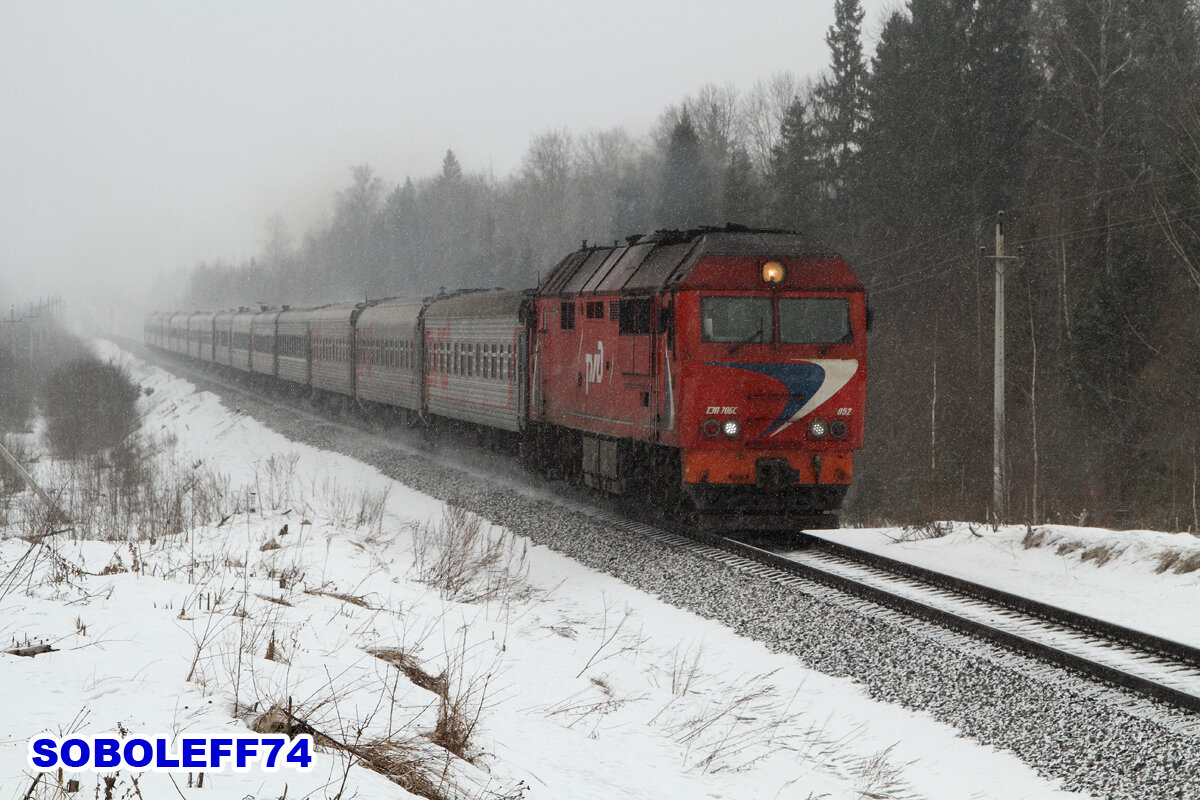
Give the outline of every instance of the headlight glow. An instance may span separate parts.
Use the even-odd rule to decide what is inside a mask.
[[[817,439],[822,438],[827,434],[828,430],[826,423],[822,420],[816,419],[810,423],[809,429],[810,435]]]
[[[761,270],[761,278],[764,283],[773,286],[782,284],[786,278],[787,272],[787,267],[780,261],[773,260],[763,263]]]

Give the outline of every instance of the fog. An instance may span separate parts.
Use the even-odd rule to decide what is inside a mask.
[[[833,18],[833,0],[754,0],[733,5],[715,0],[695,2],[514,3],[272,2],[246,3],[72,2],[8,2],[0,6],[0,175],[0,287],[8,304],[59,292],[81,313],[95,314],[114,297],[135,297],[158,277],[212,258],[242,261],[260,249],[267,218],[278,213],[299,236],[327,210],[333,193],[348,182],[351,165],[366,163],[391,182],[435,174],[448,147],[454,149],[465,170],[504,177],[516,167],[532,136],[550,129],[589,130],[623,125],[633,136],[646,134],[664,107],[709,82],[743,88],[782,70],[815,77],[830,57],[823,37]],[[868,45],[879,26],[880,2],[866,4]]]

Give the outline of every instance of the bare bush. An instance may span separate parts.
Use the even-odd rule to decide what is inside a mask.
[[[55,453],[68,458],[76,458],[117,447],[137,429],[139,416],[136,405],[140,390],[118,365],[104,363],[93,356],[74,360],[57,369],[46,379],[40,394],[42,413],[46,423],[46,436]]]
[[[0,432],[24,430],[32,414],[35,394],[36,376],[28,362],[14,358],[6,348],[0,348],[0,375],[5,376],[0,382]]]
[[[186,465],[176,462],[168,452],[157,457],[134,436],[106,455],[90,456],[62,464],[56,477],[66,504],[64,511],[71,520],[78,538],[108,540],[157,539],[195,529],[199,525],[224,518],[232,511],[228,479],[201,464]]]
[[[416,569],[420,581],[437,589],[444,599],[460,602],[470,603],[493,599],[526,596],[530,590],[525,581],[528,571],[526,546],[517,553],[515,539],[503,532],[493,538],[484,520],[458,505],[448,503],[444,505],[441,521],[435,525],[428,523],[414,529],[414,552]]]

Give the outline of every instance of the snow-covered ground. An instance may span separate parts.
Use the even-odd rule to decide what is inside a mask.
[[[178,473],[222,490],[221,511],[185,533],[119,541],[76,541],[61,535],[36,545],[0,529],[0,634],[6,646],[51,643],[56,650],[30,659],[0,653],[0,800],[26,797],[36,775],[26,762],[29,739],[43,732],[157,737],[238,732],[277,703],[360,755],[387,751],[419,765],[447,797],[606,798],[1072,798],[1009,754],[967,740],[925,715],[871,700],[857,683],[803,668],[796,660],[489,525],[466,555],[445,550],[447,507],[352,459],[291,442],[164,371],[121,356],[135,380],[154,392],[142,398],[145,434],[163,444]],[[1182,610],[1197,601],[1197,573],[1156,573],[1162,551],[1195,546],[1192,538],[1047,528],[1043,547],[1023,548],[1024,530],[956,528],[948,537],[898,544],[901,530],[843,531],[833,535],[976,580],[999,574],[1022,576],[1010,589],[1045,588],[1051,601],[1085,593],[1113,607],[1149,605],[1142,619],[1171,621],[1155,631],[1196,641],[1196,624]],[[113,798],[374,798],[411,796],[343,750],[323,746],[311,773],[222,772],[200,775],[120,774],[111,790]],[[447,718],[473,728],[463,761],[432,743],[430,735]],[[1059,541],[1116,542],[1123,555],[1101,566],[1076,552],[1059,555]],[[65,773],[82,781],[80,797],[104,797],[104,773]],[[28,797],[59,797],[56,774],[45,777]],[[462,570],[452,568],[487,550],[487,564]],[[38,472],[51,483],[56,465],[42,463]]]
[[[1143,531],[1123,531],[1054,525],[998,527],[959,522],[914,528],[850,529],[818,532],[822,538],[965,579],[1200,648],[1200,543],[1200,538],[1190,534]]]

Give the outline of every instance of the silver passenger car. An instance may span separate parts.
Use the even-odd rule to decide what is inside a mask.
[[[394,299],[371,305],[360,312],[355,326],[356,392],[360,399],[417,411],[421,409],[421,354],[419,326],[421,312],[426,304],[424,300]]]
[[[166,347],[167,328],[166,324],[170,316],[161,312],[151,312],[146,318],[144,324],[144,343],[149,346],[161,348]]]
[[[188,324],[188,347],[187,354],[192,357],[208,361],[213,361],[213,324],[216,313],[206,312],[198,312],[191,315]]]
[[[337,304],[310,310],[305,313],[309,327],[311,375],[311,384],[314,388],[354,397],[353,343],[353,329],[355,320],[362,306],[358,304]]]
[[[255,316],[254,312],[244,309],[238,313],[233,315],[231,326],[231,344],[229,365],[240,370],[249,371],[250,367],[251,337],[251,324]]]
[[[309,311],[300,309],[285,309],[279,313],[275,324],[276,346],[276,376],[281,379],[307,387],[311,383],[310,364]]]
[[[221,312],[214,317],[214,339],[213,358],[216,363],[229,366],[231,363],[232,323],[234,312]]]
[[[251,345],[250,370],[255,373],[275,376],[276,372],[276,320],[280,314],[279,310],[264,310],[252,316],[251,325]]]
[[[424,357],[426,361],[426,406],[429,413],[510,431],[519,431],[525,416],[526,394],[525,361],[522,355],[527,350],[527,333],[521,319],[521,309],[528,296],[524,292],[490,290],[466,292],[432,300],[425,314],[424,337]]]
[[[171,314],[168,323],[168,330],[167,349],[180,354],[188,354],[188,322],[191,314],[184,312]]]

